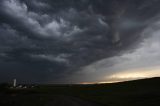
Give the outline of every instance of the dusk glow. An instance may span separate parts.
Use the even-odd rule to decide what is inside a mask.
[[[160,76],[160,72],[158,68],[157,70],[137,70],[139,71],[135,70],[133,72],[133,70],[130,72],[128,71],[115,74],[112,75],[108,77],[107,75],[107,79],[114,79],[112,80],[116,79],[121,81],[125,80],[123,81],[128,80],[142,79],[146,78],[159,77]]]

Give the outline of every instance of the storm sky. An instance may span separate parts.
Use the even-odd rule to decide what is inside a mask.
[[[0,0],[0,82],[8,82],[15,78],[20,82],[35,83],[73,83],[96,82],[110,82],[127,80],[150,77],[156,77],[160,76],[160,0]]]

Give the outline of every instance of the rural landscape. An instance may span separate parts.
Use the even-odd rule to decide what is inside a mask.
[[[0,0],[0,106],[160,106],[160,0]]]
[[[36,88],[29,88],[25,89],[21,88],[8,88],[8,85],[3,84],[3,86],[1,83],[0,92],[0,105],[3,106],[69,106],[121,106],[159,106],[160,104],[160,78],[155,78],[145,79],[130,81],[117,83],[103,84],[95,84],[83,85],[79,84],[75,85],[67,85],[69,84],[63,85],[38,85],[34,87]]]

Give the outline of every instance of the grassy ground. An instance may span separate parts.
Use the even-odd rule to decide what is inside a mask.
[[[0,104],[3,104],[3,106],[6,104],[8,105],[17,106],[17,102],[21,103],[20,104],[19,106],[45,106],[48,102],[53,100],[53,98],[57,98],[57,94],[58,96],[60,95],[66,97],[74,97],[79,98],[83,100],[90,101],[108,106],[155,106],[159,106],[160,104],[160,78],[154,78],[150,79],[141,80],[125,82],[120,83],[112,84],[82,85],[39,85],[39,87],[30,89],[12,89],[0,88]]]

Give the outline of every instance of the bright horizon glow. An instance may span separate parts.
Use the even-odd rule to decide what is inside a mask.
[[[156,77],[160,77],[160,67],[155,67],[153,68],[145,68],[147,69],[144,68],[142,69],[128,70],[118,73],[114,74],[110,76],[108,76],[107,75],[106,80],[112,81],[110,82],[114,81],[112,82],[117,81],[126,81],[140,79],[147,78]]]
[[[122,72],[111,75],[106,77],[104,81],[100,81],[98,82],[99,81],[95,82],[97,81],[93,82],[83,82],[79,84],[97,84],[110,83],[114,83],[127,81],[140,79],[149,78],[156,77],[160,77],[160,67],[157,67],[155,68],[139,69],[133,70],[129,70]]]

